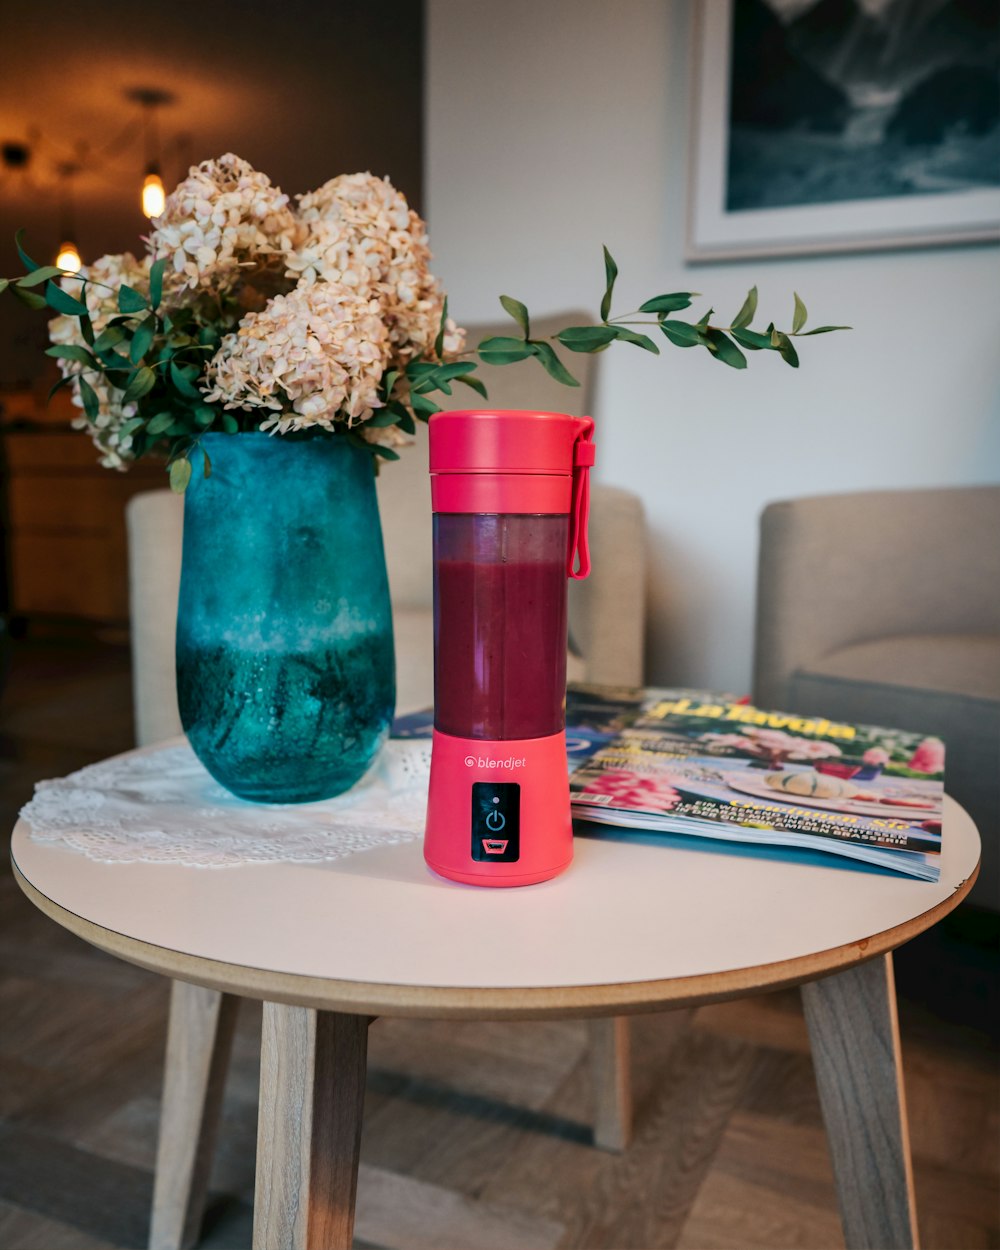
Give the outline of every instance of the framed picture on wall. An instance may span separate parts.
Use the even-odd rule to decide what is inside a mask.
[[[995,0],[754,0],[700,0],[695,7],[695,83],[693,95],[687,256],[696,260],[1000,240],[1000,7]]]

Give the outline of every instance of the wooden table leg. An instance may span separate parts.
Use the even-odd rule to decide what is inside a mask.
[[[350,1250],[352,1242],[367,1058],[367,1018],[266,1002],[263,1007],[262,1048],[253,1241],[254,1250]]]
[[[628,1147],[632,1131],[632,1106],[630,1060],[630,1022],[625,1016],[593,1019],[587,1022],[594,1104],[593,1132],[595,1145],[604,1150],[622,1152]]]
[[[852,1250],[917,1250],[918,1237],[891,954],[802,986],[802,995],[847,1246]]]
[[[149,1245],[150,1250],[188,1250],[196,1244],[200,1231],[225,1082],[240,998],[174,979],[172,986]]]

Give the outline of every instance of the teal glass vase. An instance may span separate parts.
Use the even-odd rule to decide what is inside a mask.
[[[185,496],[183,552],[176,649],[178,699],[182,723],[194,752],[215,779],[240,798],[265,803],[300,803],[324,799],[346,791],[365,773],[387,736],[395,705],[395,675],[390,601],[371,456],[342,437],[328,435],[294,436],[251,433],[203,435],[191,458],[193,471]]]

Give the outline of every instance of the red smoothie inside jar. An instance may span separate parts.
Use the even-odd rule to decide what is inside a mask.
[[[435,728],[456,737],[492,740],[530,739],[559,733],[564,726],[567,625],[566,571],[569,518],[565,515],[439,514],[435,516],[434,606],[435,610]]]

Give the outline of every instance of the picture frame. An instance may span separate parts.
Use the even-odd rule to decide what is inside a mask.
[[[954,75],[968,66],[949,67],[927,37],[908,62],[897,56],[894,84],[892,60],[878,59],[878,21],[859,6],[873,49],[866,72],[881,83],[850,83],[850,59],[865,47],[854,28],[850,49],[831,48],[829,27],[817,29],[811,44],[808,25],[790,27],[813,7],[798,0],[700,0],[695,11],[686,260],[699,261],[1000,241],[1000,128],[993,125],[986,69],[974,72],[963,90],[955,90]],[[880,0],[884,15],[903,10],[898,0]],[[942,120],[941,100],[951,112]],[[988,112],[979,107],[978,90]]]

